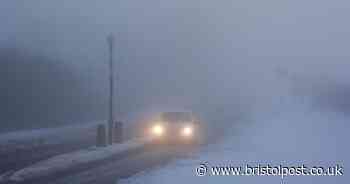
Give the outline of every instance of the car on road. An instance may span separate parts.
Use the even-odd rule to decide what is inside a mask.
[[[156,119],[152,121],[148,128],[148,134],[153,137],[155,142],[160,143],[170,144],[174,143],[179,144],[196,144],[200,143],[201,131],[202,128],[199,119],[191,112],[184,112],[164,112],[160,113]]]

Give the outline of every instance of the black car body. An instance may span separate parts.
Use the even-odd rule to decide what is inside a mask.
[[[152,122],[149,128],[150,135],[154,137],[155,142],[160,143],[169,143],[184,144],[188,144],[199,143],[201,133],[201,129],[200,122],[197,117],[196,118],[192,112],[163,112]]]

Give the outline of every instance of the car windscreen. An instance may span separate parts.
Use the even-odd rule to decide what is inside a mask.
[[[193,119],[192,114],[187,112],[166,112],[161,114],[161,117],[163,121],[178,122],[183,122],[192,121]]]

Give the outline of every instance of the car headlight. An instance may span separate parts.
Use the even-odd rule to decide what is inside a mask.
[[[161,125],[154,125],[151,129],[151,133],[156,136],[162,136],[164,133],[164,127]]]
[[[181,131],[181,135],[187,137],[189,137],[193,135],[193,127],[191,126],[185,126]]]

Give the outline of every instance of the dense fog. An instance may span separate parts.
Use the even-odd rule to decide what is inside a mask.
[[[346,23],[349,16],[349,3],[343,1],[295,0],[285,1],[269,0],[265,1],[241,0],[233,1],[151,0],[147,1],[71,0],[54,1],[36,0],[32,1],[4,0],[0,7],[0,65],[2,89],[0,93],[1,125],[0,131],[57,126],[64,124],[79,123],[95,120],[104,120],[107,116],[108,74],[108,53],[106,37],[111,33],[115,35],[116,89],[116,116],[120,119],[126,119],[133,114],[151,109],[182,108],[196,112],[209,123],[219,129],[227,129],[227,125],[234,125],[238,118],[248,118],[255,114],[275,109],[289,104],[283,102],[298,99],[297,103],[307,101],[319,108],[326,108],[348,114],[350,106],[348,101],[349,83],[349,37],[350,27]]]

